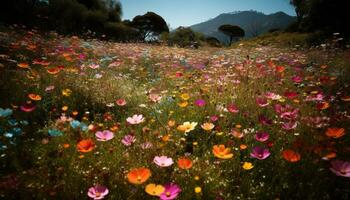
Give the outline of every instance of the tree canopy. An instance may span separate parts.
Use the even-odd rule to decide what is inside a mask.
[[[133,18],[132,23],[131,21],[131,26],[137,29],[139,33],[140,38],[144,41],[149,40],[153,40],[159,36],[162,32],[169,32],[169,29],[164,19],[160,16],[153,12],[147,12],[147,13],[143,15],[139,15]]]
[[[240,27],[235,25],[225,24],[226,25],[222,25],[217,29],[226,35],[229,36],[229,44],[230,46],[234,38],[238,38],[246,36],[244,30]]]

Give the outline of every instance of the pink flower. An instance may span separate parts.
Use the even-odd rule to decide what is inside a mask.
[[[298,95],[299,94],[295,92],[291,92],[287,91],[284,93],[284,96],[288,98],[289,99],[293,99],[297,97]]]
[[[257,132],[255,135],[255,139],[260,142],[264,142],[268,140],[269,138],[269,134],[265,132]]]
[[[301,83],[303,81],[302,77],[298,76],[293,76],[292,79],[293,82],[296,83]]]
[[[232,113],[238,113],[239,111],[238,107],[234,104],[229,104],[227,107],[228,111]]]
[[[291,130],[296,128],[297,126],[297,122],[295,121],[290,121],[288,122],[284,122],[282,126],[283,129],[287,130]]]
[[[104,198],[109,192],[108,188],[104,186],[102,186],[96,185],[96,186],[89,188],[88,193],[87,193],[89,197],[95,200],[99,200]]]
[[[343,161],[339,160],[333,160],[331,163],[332,166],[331,166],[330,170],[338,176],[349,177],[350,177],[350,162]]]
[[[159,166],[162,167],[166,167],[170,166],[174,163],[172,158],[170,158],[166,156],[155,156],[153,162]]]
[[[267,158],[268,156],[269,158],[270,153],[268,149],[258,146],[254,147],[253,148],[253,149],[250,155],[252,156],[250,157],[256,158],[260,160],[263,160]]]
[[[162,96],[158,94],[150,94],[149,97],[151,101],[156,103],[160,101],[162,98]]]
[[[205,100],[201,99],[197,99],[195,102],[195,105],[199,106],[197,107],[201,107],[205,106],[206,103]]]
[[[266,98],[262,97],[257,97],[256,99],[256,103],[261,107],[265,107],[269,105],[269,103]]]
[[[123,140],[122,138],[122,143],[126,146],[130,146],[136,141],[136,137],[133,135],[129,135],[131,134],[124,136]]]
[[[160,193],[160,200],[171,200],[176,199],[181,191],[181,189],[177,184],[171,183],[169,183],[164,185],[165,190],[164,191],[161,195]]]
[[[118,106],[122,106],[126,105],[126,100],[124,99],[118,99],[117,101],[116,99],[116,103]]]
[[[113,137],[114,139],[114,133],[108,130],[103,130],[105,131],[99,131],[95,133],[95,137],[96,136],[98,141],[107,141],[112,139]]]
[[[36,106],[30,103],[26,103],[26,104],[20,106],[21,111],[26,112],[31,112],[35,110]]]
[[[134,114],[136,115],[131,116],[133,117],[129,117],[125,120],[129,123],[132,124],[139,124],[143,122],[144,120],[144,119],[143,115],[139,114],[141,115]]]

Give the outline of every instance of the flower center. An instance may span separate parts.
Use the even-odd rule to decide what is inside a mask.
[[[101,195],[101,193],[100,192],[96,192],[95,195],[96,197],[100,197]]]
[[[167,192],[165,193],[167,197],[170,197],[171,193],[169,192]]]
[[[141,176],[138,176],[137,179],[138,182],[142,181],[141,180]]]

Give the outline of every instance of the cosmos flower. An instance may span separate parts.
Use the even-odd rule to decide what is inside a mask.
[[[181,191],[181,189],[177,184],[171,183],[167,183],[169,184],[164,185],[164,192],[160,194],[160,200],[171,200],[176,199]]]
[[[239,111],[238,107],[234,104],[230,104],[227,106],[227,110],[232,113],[238,113]]]
[[[136,141],[136,137],[133,135],[129,134],[129,135],[124,136],[122,140],[122,143],[126,146],[130,146]]]
[[[117,101],[116,99],[116,104],[119,106],[125,106],[126,104],[126,100],[124,99],[118,99]]]
[[[204,130],[208,131],[212,130],[215,126],[213,123],[209,123],[207,122],[201,125],[201,126]]]
[[[127,174],[127,178],[130,183],[135,184],[141,184],[147,181],[151,175],[151,171],[147,168],[143,167],[139,168],[137,168],[131,169],[129,173]]]
[[[40,95],[31,93],[29,95],[28,93],[28,98],[34,101],[40,101],[42,98]]]
[[[257,132],[255,135],[255,139],[260,142],[264,142],[268,140],[269,138],[269,134],[265,132]]]
[[[185,158],[180,158],[177,163],[179,168],[182,169],[188,169],[192,168],[193,163],[192,162],[190,159],[183,157]]]
[[[198,123],[196,122],[184,122],[183,124],[178,126],[177,129],[180,131],[187,133],[195,129],[195,128]]]
[[[145,120],[142,114],[138,115],[136,114],[131,117],[129,117],[125,120],[130,124],[134,124],[133,125],[142,123]]]
[[[99,200],[104,198],[107,194],[108,196],[109,191],[107,187],[99,185],[95,185],[97,186],[90,187],[88,191],[88,196],[93,199],[95,200]]]
[[[265,107],[269,105],[269,103],[266,98],[261,96],[262,97],[257,97],[256,99],[256,103],[257,103],[259,107]]]
[[[325,134],[326,134],[326,136],[334,138],[338,138],[342,137],[345,133],[345,129],[343,128],[328,128]]]
[[[78,151],[84,153],[92,151],[95,147],[95,144],[92,139],[84,139],[80,141],[77,145],[77,147]]]
[[[222,159],[229,159],[233,157],[233,153],[232,155],[231,150],[230,148],[226,148],[225,145],[221,144],[222,145],[214,145],[212,151],[215,157]]]
[[[172,158],[170,158],[166,156],[155,156],[153,160],[154,163],[161,167],[168,167],[172,165],[174,163]]]
[[[160,196],[160,193],[161,195],[164,191],[165,190],[164,186],[160,185],[157,185],[153,183],[148,184],[145,188],[145,192],[150,195],[153,196]]]
[[[268,149],[258,146],[255,147],[254,146],[250,155],[252,156],[250,157],[256,158],[260,160],[263,160],[267,158],[268,156],[269,158],[270,153]]]
[[[199,107],[202,107],[206,105],[206,103],[204,99],[198,99],[195,101],[195,105]]]
[[[158,101],[159,103],[162,98],[162,96],[158,94],[150,94],[149,97],[151,101],[157,103]]]
[[[20,109],[24,112],[31,112],[35,110],[36,106],[33,104],[27,102],[27,103],[20,106]]]
[[[291,130],[296,128],[298,123],[295,121],[290,121],[288,122],[284,122],[282,126],[283,129],[287,130]]]
[[[114,138],[114,133],[108,130],[103,130],[105,131],[99,131],[95,133],[95,135],[98,141],[106,141],[110,140]]]
[[[330,170],[338,176],[349,177],[350,177],[350,162],[343,161],[339,160],[334,160],[331,162],[331,166]]]
[[[288,149],[286,151],[285,149],[282,153],[283,158],[287,161],[290,162],[297,162],[299,161],[301,157],[300,154],[292,150]]]

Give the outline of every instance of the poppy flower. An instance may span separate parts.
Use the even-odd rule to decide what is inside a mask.
[[[26,104],[20,106],[20,109],[24,112],[31,112],[35,110],[36,106],[30,103],[26,103]]]
[[[116,103],[118,106],[122,106],[126,105],[126,100],[124,99],[118,99],[117,101],[116,99]]]
[[[157,185],[153,183],[148,184],[145,188],[145,192],[150,195],[153,196],[160,196],[160,193],[161,195],[164,191],[166,189],[161,185]]]
[[[154,163],[161,167],[168,167],[172,165],[174,163],[172,158],[170,158],[166,156],[155,156],[153,160]]]
[[[345,129],[343,128],[328,128],[326,132],[326,136],[334,138],[338,138],[342,137],[345,133]]]
[[[27,63],[20,63],[16,65],[19,67],[22,68],[29,68],[29,64]]]
[[[126,120],[128,123],[133,125],[142,123],[145,120],[142,114],[138,115],[136,114],[131,117],[128,117]]]
[[[254,146],[250,155],[252,156],[250,157],[256,158],[260,160],[263,160],[267,158],[268,156],[269,158],[270,153],[268,149],[258,146],[255,147]]]
[[[137,168],[131,169],[129,173],[127,175],[128,181],[133,184],[141,184],[147,181],[151,175],[151,171],[147,168],[143,167],[139,168]]]
[[[178,185],[173,183],[170,183],[165,185],[164,186],[165,189],[164,189],[163,193],[160,194],[160,200],[171,200],[176,199],[181,191],[181,189]]]
[[[215,157],[222,159],[229,159],[233,157],[233,153],[232,155],[231,150],[230,148],[226,148],[225,145],[221,144],[222,145],[214,145],[212,151]]]
[[[287,161],[290,162],[297,162],[299,161],[301,157],[300,154],[292,150],[288,149],[286,151],[285,149],[282,153],[283,158]]]
[[[211,130],[216,126],[212,123],[205,123],[200,126],[204,129],[204,130],[209,131]]]
[[[96,136],[98,141],[107,141],[113,139],[114,135],[113,132],[112,132],[108,130],[103,130],[105,131],[99,131],[95,133],[95,137]]]
[[[178,126],[177,129],[180,131],[187,133],[195,129],[195,128],[198,123],[196,122],[184,122],[183,124]]]
[[[90,188],[89,188],[88,192],[88,196],[93,199],[95,200],[99,200],[104,198],[109,192],[108,188],[104,186],[97,185],[95,186],[94,186]]]
[[[84,153],[92,151],[95,147],[95,144],[92,139],[84,139],[80,141],[77,145],[77,147],[78,151]]]
[[[350,177],[350,162],[343,161],[339,160],[334,160],[331,162],[331,166],[330,170],[338,176],[349,177]]]
[[[276,66],[276,71],[280,73],[285,71],[285,67],[283,66]]]
[[[189,169],[191,168],[193,164],[191,160],[187,158],[180,158],[177,163],[179,168],[182,169]]]
[[[330,104],[327,102],[319,102],[321,103],[317,103],[316,108],[317,106],[317,109],[321,110],[325,110],[330,107]]]
[[[40,95],[31,93],[29,94],[28,95],[28,96],[31,100],[36,101],[40,101],[42,98]]]

